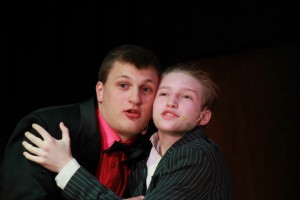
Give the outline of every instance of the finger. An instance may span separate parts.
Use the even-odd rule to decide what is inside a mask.
[[[24,132],[26,133],[24,134],[26,138],[34,144],[39,147],[43,147],[43,140],[27,131],[28,132]]]
[[[27,152],[23,152],[23,154],[25,157],[27,159],[31,161],[35,162],[39,164],[43,163],[43,159],[37,156],[35,156]]]
[[[59,122],[61,123],[59,125],[62,132],[62,140],[69,142],[70,141],[69,132],[68,128],[65,126],[63,122]]]
[[[41,135],[44,140],[48,140],[52,138],[52,136],[41,126],[35,123],[31,125],[33,126],[32,127]]]
[[[37,147],[35,147],[29,143],[25,141],[23,141],[22,144],[25,149],[31,153],[36,155],[38,156],[42,156],[43,154],[43,150]]]

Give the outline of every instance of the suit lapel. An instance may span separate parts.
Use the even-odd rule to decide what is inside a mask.
[[[157,184],[157,182],[159,179],[165,172],[167,170],[169,170],[165,167],[168,161],[170,156],[180,147],[182,146],[198,140],[205,139],[207,139],[207,137],[204,132],[202,127],[199,126],[187,133],[169,148],[165,154],[160,161],[155,171],[150,184],[147,190],[147,192],[149,192],[153,190],[153,189]]]

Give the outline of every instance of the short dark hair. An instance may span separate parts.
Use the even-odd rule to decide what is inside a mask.
[[[123,62],[133,64],[137,69],[154,68],[157,72],[157,73],[160,78],[161,72],[161,67],[157,57],[155,53],[151,50],[137,45],[125,44],[126,45],[121,45],[115,48],[108,52],[108,53],[103,60],[98,73],[98,81],[105,83],[110,72],[110,71],[114,65],[115,62]]]

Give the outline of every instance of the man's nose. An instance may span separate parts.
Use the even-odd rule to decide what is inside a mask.
[[[142,101],[141,100],[140,92],[139,89],[134,89],[136,88],[132,89],[132,91],[130,95],[129,101],[132,103],[137,104],[141,104]]]

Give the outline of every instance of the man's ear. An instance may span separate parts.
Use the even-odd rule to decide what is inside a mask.
[[[201,112],[200,118],[201,116],[201,120],[199,120],[198,125],[204,126],[208,124],[211,118],[212,114],[213,113],[209,110],[205,110],[202,114]]]
[[[103,83],[100,81],[98,81],[96,85],[96,90],[97,100],[98,102],[102,102],[103,100],[103,94],[104,90]]]

